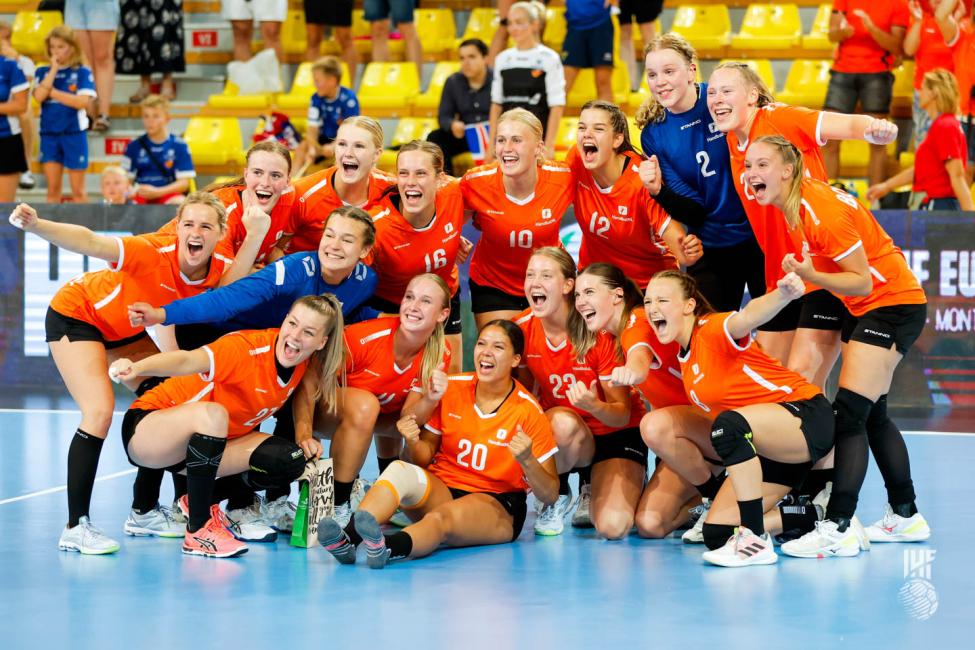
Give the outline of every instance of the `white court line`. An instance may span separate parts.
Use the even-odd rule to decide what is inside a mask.
[[[0,413],[27,413],[50,414],[76,414],[80,415],[82,411],[75,409],[40,409],[32,408],[28,409],[16,408],[0,408]],[[114,411],[112,415],[124,415],[126,411]]]
[[[0,505],[3,505],[20,501],[66,490],[67,485],[62,485],[55,487],[49,488],[11,498],[0,500]],[[128,469],[96,478],[96,482],[104,481],[135,473],[138,469]]]

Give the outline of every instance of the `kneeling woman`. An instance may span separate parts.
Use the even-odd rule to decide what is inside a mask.
[[[130,462],[139,467],[181,469],[184,465],[188,481],[188,521],[182,549],[184,553],[214,557],[232,557],[246,552],[247,546],[232,536],[218,505],[211,505],[215,477],[239,474],[256,490],[291,484],[304,471],[305,453],[294,443],[257,431],[259,424],[275,413],[299,384],[322,395],[325,402],[334,405],[336,374],[343,360],[341,306],[332,295],[302,297],[294,303],[280,328],[235,332],[197,350],[162,353],[134,362],[123,358],[112,364],[109,374],[121,381],[136,376],[173,376],[139,397],[126,413],[122,426],[123,439]],[[315,370],[306,374],[310,364]]]
[[[794,299],[803,295],[805,286],[794,272],[779,280],[777,289],[751,301],[740,312],[714,313],[688,274],[665,270],[655,275],[648,288],[645,303],[648,317],[662,345],[676,340],[681,348],[679,359],[686,393],[699,410],[715,417],[711,429],[711,442],[715,452],[727,469],[729,480],[723,484],[709,510],[702,534],[709,549],[703,556],[709,563],[732,567],[775,563],[777,559],[762,515],[802,481],[810,466],[832,449],[834,434],[833,408],[818,388],[772,358],[751,341],[751,331],[769,320]]]
[[[394,461],[383,473],[362,502],[351,523],[344,530],[332,519],[323,519],[318,528],[319,541],[342,564],[354,564],[357,543],[365,542],[369,567],[382,568],[390,558],[427,556],[443,544],[455,547],[507,543],[518,538],[527,515],[527,489],[531,489],[542,503],[552,504],[559,494],[554,456],[557,450],[548,421],[532,395],[511,376],[523,357],[524,339],[521,330],[510,321],[496,320],[484,326],[474,347],[475,372],[448,377],[438,370],[424,386],[421,399],[405,410],[397,425],[413,462]],[[381,526],[400,506],[416,523],[387,537],[382,534]]]

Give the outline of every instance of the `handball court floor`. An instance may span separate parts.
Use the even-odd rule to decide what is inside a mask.
[[[929,543],[911,545],[880,545],[854,559],[804,560],[781,557],[777,565],[734,570],[703,565],[700,546],[684,546],[679,539],[602,541],[590,530],[571,530],[556,538],[535,538],[530,518],[518,542],[509,545],[443,551],[420,561],[395,561],[382,571],[338,565],[322,548],[292,549],[283,537],[273,544],[254,544],[240,559],[216,560],[181,555],[179,540],[125,537],[121,528],[130,506],[133,470],[124,458],[116,420],[103,451],[92,506],[93,521],[122,544],[120,553],[88,558],[57,550],[57,537],[66,517],[64,486],[67,448],[79,417],[69,399],[16,395],[4,390],[0,403],[0,620],[4,648],[65,647],[77,648],[154,647],[188,643],[190,647],[325,648],[358,645],[443,648],[610,648],[631,642],[647,648],[761,647],[822,648],[828,643],[859,648],[971,648],[973,570],[967,542],[975,538],[975,509],[970,479],[975,460],[973,413],[899,420],[908,436],[920,506],[935,532]],[[882,515],[884,496],[881,478],[872,464],[861,500],[860,517],[867,523]],[[370,459],[362,476],[375,478],[375,462]],[[171,500],[171,483],[166,479],[162,501]]]

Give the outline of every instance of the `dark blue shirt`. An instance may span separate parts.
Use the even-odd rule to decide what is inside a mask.
[[[312,95],[308,113],[308,126],[319,128],[319,140],[326,139],[330,141],[336,137],[339,125],[345,118],[360,115],[360,108],[358,100],[353,91],[340,85],[338,95],[333,101],[316,93]]]
[[[0,56],[0,102],[8,102],[14,94],[28,90],[30,85],[16,60]],[[19,119],[13,115],[0,115],[0,138],[6,138],[21,133]]]
[[[133,140],[127,145],[121,165],[138,184],[144,184],[160,187],[167,185],[178,179],[194,178],[196,174],[187,144],[181,139],[170,133],[163,142],[157,143],[144,136]],[[159,163],[158,166],[147,151],[146,146]],[[159,165],[170,174],[165,176]]]
[[[40,134],[78,133],[88,129],[88,117],[84,108],[77,109],[64,105],[50,97],[41,104]],[[56,75],[53,88],[57,90],[83,96],[95,97],[96,93],[92,71],[87,67],[81,65],[69,68],[60,68]],[[51,66],[44,65],[37,68],[35,78],[39,83],[43,82]]]

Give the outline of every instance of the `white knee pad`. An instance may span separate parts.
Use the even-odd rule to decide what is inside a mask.
[[[397,459],[389,465],[376,482],[376,486],[383,485],[392,490],[396,496],[402,508],[414,508],[420,506],[426,500],[429,490],[429,481],[425,470],[415,465]]]

